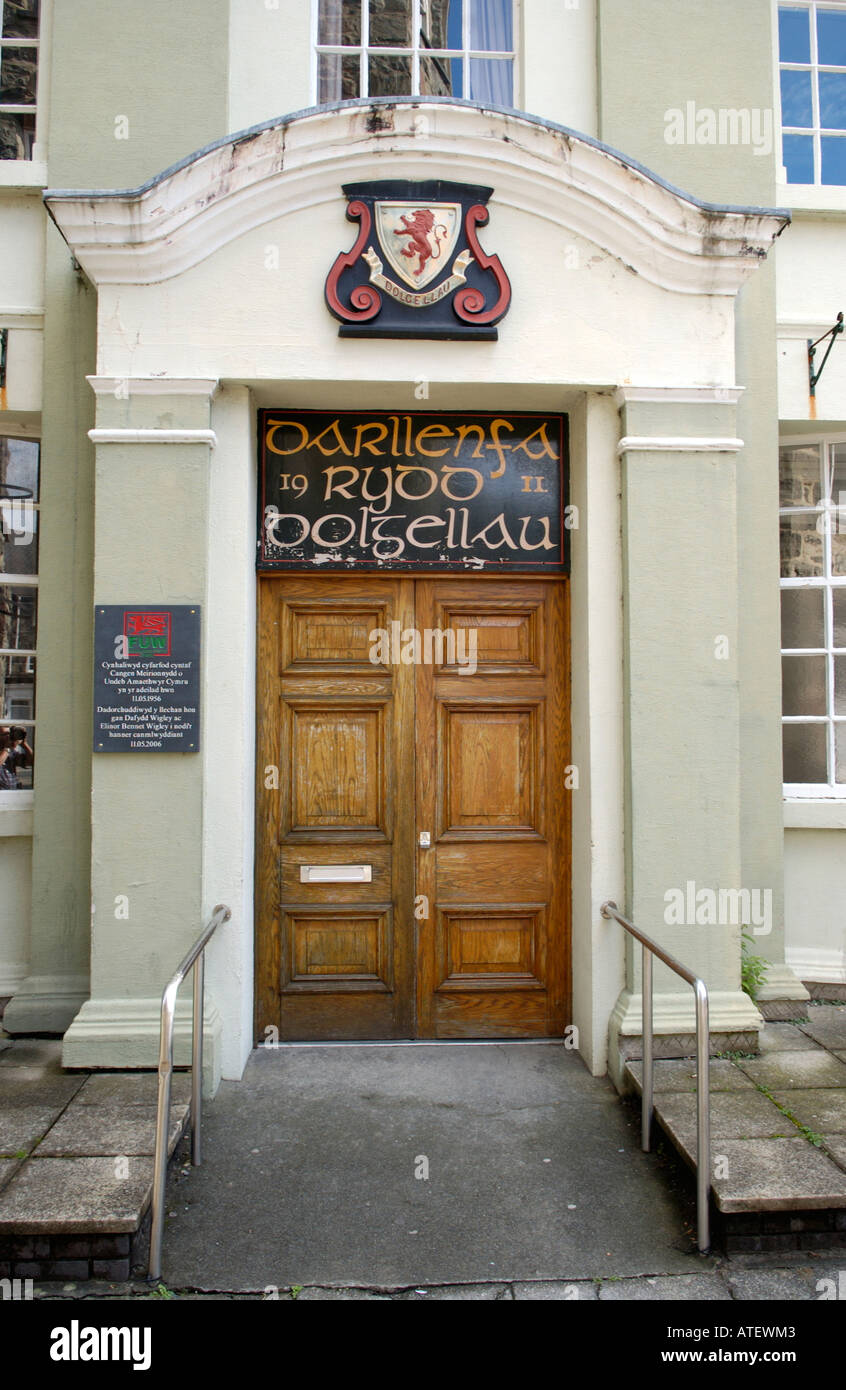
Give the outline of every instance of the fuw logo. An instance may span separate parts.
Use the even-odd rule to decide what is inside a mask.
[[[151,1363],[151,1327],[108,1327],[80,1326],[79,1320],[73,1319],[68,1327],[54,1327],[51,1333],[50,1357],[55,1361],[132,1361],[134,1370],[149,1370]]]
[[[458,675],[474,675],[477,669],[478,632],[475,628],[444,631],[440,629],[403,629],[400,621],[391,621],[390,630],[380,628],[372,630],[367,637],[370,643],[369,660],[373,665],[432,665],[458,667]]]
[[[773,149],[773,113],[771,109],[723,108],[698,107],[693,100],[686,102],[685,108],[670,108],[664,112],[664,140],[668,144],[707,145],[751,145],[756,156],[769,155]]]

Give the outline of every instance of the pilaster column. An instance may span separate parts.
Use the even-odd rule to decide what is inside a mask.
[[[738,650],[737,469],[743,446],[735,427],[736,390],[622,388],[617,394],[623,423],[618,448],[622,473],[625,736],[626,742],[627,902],[624,909],[641,929],[706,980],[711,995],[710,1027],[725,1046],[755,1046],[761,1015],[740,986],[740,935],[746,911],[743,889],[770,890],[769,896],[751,897],[750,908],[780,900],[780,885],[743,884],[740,809],[740,707]],[[695,1029],[693,991],[664,965],[654,962],[656,1056],[688,1053]],[[612,1014],[610,1068],[618,1073],[621,1055],[639,1055],[642,1028],[640,948],[627,936],[627,983]]]
[[[65,1034],[63,1061],[67,1066],[114,1067],[154,1066],[157,1060],[161,990],[202,927],[205,907],[202,882],[203,766],[201,753],[92,753],[92,853],[91,995]],[[199,604],[206,623],[207,527],[210,460],[216,439],[210,425],[210,401],[216,385],[213,381],[91,379],[97,398],[96,426],[89,434],[96,448],[95,604]],[[206,1001],[207,1081],[213,1087],[220,1072],[220,1024],[215,1009]],[[177,1061],[190,1057],[189,986],[177,1017]],[[202,744],[205,710],[200,710]]]

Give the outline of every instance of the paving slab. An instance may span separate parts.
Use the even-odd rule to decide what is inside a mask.
[[[658,1060],[654,1064],[654,1094],[669,1092],[695,1092],[697,1074],[695,1061],[687,1059]],[[749,1091],[753,1084],[743,1072],[739,1072],[735,1064],[726,1059],[713,1059],[709,1066],[710,1089],[712,1093],[716,1091]],[[628,1062],[626,1069],[636,1084],[638,1090],[642,1090],[642,1062]]]
[[[49,1106],[34,1104],[0,1108],[0,1153],[7,1155],[25,1151],[29,1152],[37,1141],[42,1138],[65,1108],[61,1104]]]
[[[713,1175],[712,1184],[718,1207],[725,1212],[773,1210],[804,1210],[846,1207],[846,1175],[825,1155],[802,1137],[779,1139],[720,1140],[720,1152],[727,1161],[727,1177]]]
[[[813,1042],[811,1038],[796,1025],[787,1023],[767,1023],[759,1034],[759,1047],[761,1054],[767,1055],[774,1052],[791,1051],[810,1051],[819,1050],[820,1045]]]
[[[392,1296],[388,1293],[358,1288],[341,1288],[319,1287],[303,1287],[296,1297],[296,1302],[325,1301],[392,1301]],[[292,1300],[291,1294],[280,1289],[279,1294],[279,1301]]]
[[[468,1284],[464,1285],[446,1285],[406,1290],[393,1295],[393,1301],[432,1302],[430,1301],[511,1301],[510,1285],[505,1284]]]
[[[846,1065],[827,1052],[786,1052],[752,1060],[739,1060],[736,1065],[755,1083],[767,1086],[773,1093],[786,1089],[809,1089],[846,1087]]]
[[[604,1274],[700,1272],[703,1265],[690,1240],[691,1198],[669,1186],[657,1157],[639,1152],[638,1119],[623,1107],[609,1081],[592,1077],[579,1057],[563,1047],[500,1043],[481,1047],[457,1043],[414,1046],[256,1049],[240,1082],[224,1082],[204,1112],[204,1164],[171,1178],[167,1208],[180,1210],[165,1236],[163,1276],[169,1287],[262,1290],[269,1285],[410,1287],[449,1284],[585,1280]],[[429,1178],[415,1177],[426,1158]]]
[[[139,1072],[101,1072],[88,1075],[77,1099],[79,1105],[108,1105],[156,1107],[159,1075],[155,1072]],[[191,1092],[191,1072],[179,1072],[172,1075],[171,1088],[171,1104],[189,1102]]]
[[[559,1282],[538,1281],[534,1282],[519,1282],[512,1285],[513,1299],[521,1301],[597,1301],[599,1284],[595,1281],[579,1281]]]
[[[732,1295],[717,1273],[706,1275],[690,1275],[667,1277],[648,1277],[636,1279],[624,1279],[617,1281],[603,1281],[599,1288],[599,1301],[731,1301]]]
[[[832,1287],[835,1292],[844,1285],[842,1279],[838,1282],[843,1266],[842,1259],[839,1263],[809,1264],[794,1268],[726,1270],[725,1277],[738,1300],[751,1301],[788,1300],[792,1301],[813,1300],[822,1300],[824,1295],[831,1297]]]
[[[0,1193],[11,1179],[20,1165],[20,1161],[13,1159],[0,1158]]]
[[[824,1137],[826,1148],[837,1163],[846,1169],[846,1138],[842,1135],[831,1135],[825,1134]]]
[[[147,1157],[129,1157],[125,1159],[128,1176],[118,1177],[115,1159],[104,1157],[61,1158],[34,1158],[23,1164],[0,1196],[0,1233],[30,1234],[49,1233],[132,1232],[137,1228],[140,1215],[147,1205],[152,1187],[153,1161]]]
[[[38,1151],[39,1158],[46,1156],[153,1155],[155,1151],[156,1116],[154,1107],[136,1105],[119,1109],[114,1106],[84,1105],[74,1100],[40,1145]],[[171,1104],[168,1152],[172,1152],[185,1126],[189,1107],[185,1104]]]
[[[831,1005],[810,1005],[809,1010],[809,1018],[802,1026],[804,1032],[831,1050],[846,1049],[846,1007]]]
[[[23,1065],[45,1067],[61,1070],[62,1039],[46,1039],[24,1038],[23,1039],[9,1039],[11,1046],[7,1044],[0,1059],[0,1067],[19,1066]]]
[[[55,1073],[47,1074],[38,1066],[0,1067],[0,1111],[36,1105],[64,1107],[80,1089],[85,1079],[83,1075]]]
[[[772,1092],[776,1101],[787,1108],[801,1123],[817,1133],[846,1134],[846,1090],[830,1089],[809,1089],[777,1092]]]
[[[768,1098],[757,1092],[714,1092],[710,1099],[712,1140],[784,1137],[796,1138],[796,1128]],[[665,1093],[655,1098],[655,1115],[682,1150],[690,1163],[696,1161],[696,1096],[683,1093]]]

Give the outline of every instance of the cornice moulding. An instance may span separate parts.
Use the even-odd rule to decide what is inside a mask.
[[[368,178],[444,179],[493,185],[492,206],[506,206],[543,219],[589,240],[646,280],[673,292],[701,295],[734,295],[791,218],[785,210],[724,207],[706,204],[674,188],[623,155],[583,135],[521,113],[480,107],[449,99],[383,100],[312,109],[242,132],[196,153],[148,184],[132,190],[46,190],[45,204],[81,266],[95,284],[149,284],[167,280],[202,262],[232,240],[280,216],[333,203],[342,208],[341,184]]]

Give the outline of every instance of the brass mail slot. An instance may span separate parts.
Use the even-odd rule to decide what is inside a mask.
[[[327,883],[372,882],[372,866],[368,864],[339,864],[335,865],[300,865],[300,883]]]

